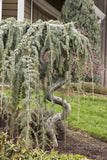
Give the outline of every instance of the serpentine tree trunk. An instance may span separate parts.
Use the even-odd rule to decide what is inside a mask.
[[[58,80],[55,84],[54,83],[48,91],[47,99],[50,101],[52,101],[57,104],[61,105],[63,108],[63,110],[59,113],[54,114],[54,115],[49,117],[47,120],[45,125],[47,132],[50,136],[53,143],[54,148],[55,147],[58,147],[58,144],[54,129],[54,127],[57,121],[60,120],[64,120],[69,115],[71,111],[71,107],[69,103],[65,100],[60,97],[53,95],[52,92],[59,88],[63,85],[65,84],[65,80],[62,81]]]

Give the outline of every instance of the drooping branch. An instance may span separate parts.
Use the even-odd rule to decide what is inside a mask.
[[[64,28],[64,25],[60,24],[49,24],[49,26],[53,27],[56,28],[54,27],[59,28]],[[73,28],[73,31],[78,34],[81,33],[77,31],[77,29]],[[69,24],[71,24],[70,22]],[[65,26],[66,26],[66,25],[65,24]]]
[[[22,51],[27,42],[29,37],[31,36],[34,31],[35,33],[35,29],[41,26],[42,26],[46,27],[47,25],[54,28],[63,28],[68,25],[73,23],[68,23],[67,25],[59,24],[51,24],[47,22],[42,22],[44,23],[34,25],[34,24],[30,26],[30,27],[27,32],[23,37],[21,41],[18,45],[16,49],[14,51],[15,56],[17,53],[18,55],[18,51],[19,53],[21,49]],[[72,28],[73,32],[79,35],[81,33],[79,32],[74,28]],[[44,52],[44,46],[41,51],[41,53]]]
[[[47,22],[39,21],[34,24],[29,24],[28,27],[26,25],[22,25],[23,34],[20,29],[20,34],[12,34],[13,40],[11,43],[9,50],[9,61],[7,58],[6,65],[8,62],[8,67],[5,67],[6,73],[8,68],[9,80],[12,86],[12,104],[14,112],[22,99],[23,101],[23,105],[22,107],[27,109],[27,102],[29,98],[29,103],[32,103],[33,99],[33,93],[36,92],[36,102],[37,106],[42,106],[40,98],[40,80],[43,80],[44,89],[43,89],[45,97],[50,101],[51,101],[62,106],[62,111],[51,116],[47,119],[43,126],[43,130],[46,129],[46,131],[50,136],[53,143],[53,146],[57,147],[58,145],[54,128],[55,123],[59,120],[65,119],[69,114],[71,110],[71,106],[67,101],[60,97],[53,95],[54,91],[59,88],[67,82],[69,76],[64,76],[67,71],[71,75],[71,68],[72,64],[70,60],[73,56],[72,53],[77,53],[83,57],[84,55],[89,53],[89,45],[88,39],[78,32],[74,27],[73,23],[63,24],[57,21],[51,21]],[[16,25],[17,29],[21,24],[17,21]],[[52,82],[56,80],[58,78],[60,79],[51,86]],[[16,31],[14,27],[12,27],[12,33]],[[5,36],[2,41],[4,41],[7,36],[7,32]],[[28,65],[29,67],[30,75],[28,73]],[[27,93],[31,94],[31,99]],[[30,60],[28,55],[31,54]],[[17,43],[15,41],[17,36]],[[62,77],[66,79],[61,80]],[[2,63],[5,64],[3,60]],[[24,129],[26,133],[26,129],[24,128]],[[26,26],[26,29],[23,27]],[[25,117],[24,121],[27,118]],[[30,84],[30,88],[28,87]],[[28,117],[27,120],[28,123]],[[35,98],[34,101],[35,103]]]

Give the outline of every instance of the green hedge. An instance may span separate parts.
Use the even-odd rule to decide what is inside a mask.
[[[100,84],[96,84],[91,82],[81,82],[83,83],[78,84],[80,83],[72,83],[71,86],[72,90],[77,91],[85,92],[99,94],[107,95],[107,89]]]

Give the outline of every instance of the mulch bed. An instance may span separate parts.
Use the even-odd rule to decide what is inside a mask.
[[[66,135],[65,142],[63,141],[65,140],[58,140],[59,147],[55,149],[58,150],[61,155],[63,153],[68,154],[78,154],[83,155],[90,159],[97,160],[107,160],[107,143],[101,140],[94,138],[87,134],[83,132],[79,131],[72,130],[68,130]],[[63,136],[61,135],[60,135],[61,137]]]

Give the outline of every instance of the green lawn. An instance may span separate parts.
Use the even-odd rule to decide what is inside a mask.
[[[72,127],[78,128],[89,133],[93,135],[95,135],[103,139],[107,139],[107,99],[94,97],[94,100],[93,97],[75,96],[64,96],[64,98],[68,100],[68,101],[71,105],[71,112],[68,118],[67,119],[69,126],[74,126]],[[61,111],[61,107],[57,105],[54,106],[56,112],[60,112]],[[59,93],[54,93],[58,96],[61,96],[61,94]],[[78,117],[79,119],[79,124],[78,121]]]
[[[82,96],[73,96],[62,95],[61,93],[57,92],[55,92],[55,96],[56,95],[61,97],[64,96],[64,100],[65,98],[71,105],[71,112],[67,119],[68,123],[68,125],[74,127],[74,128],[78,128],[89,133],[89,134],[94,135],[107,140],[107,98],[103,98],[93,97],[95,98],[88,96],[90,97]],[[55,104],[54,107],[55,112],[60,112],[62,109],[62,107],[58,105]],[[52,105],[51,103],[47,101],[47,108],[52,109],[51,105]],[[43,93],[41,90],[41,100],[43,103]],[[34,102],[30,105],[35,108],[35,104]],[[6,95],[8,95],[8,91],[7,94],[5,91]],[[78,121],[78,116],[79,118],[79,124]]]

